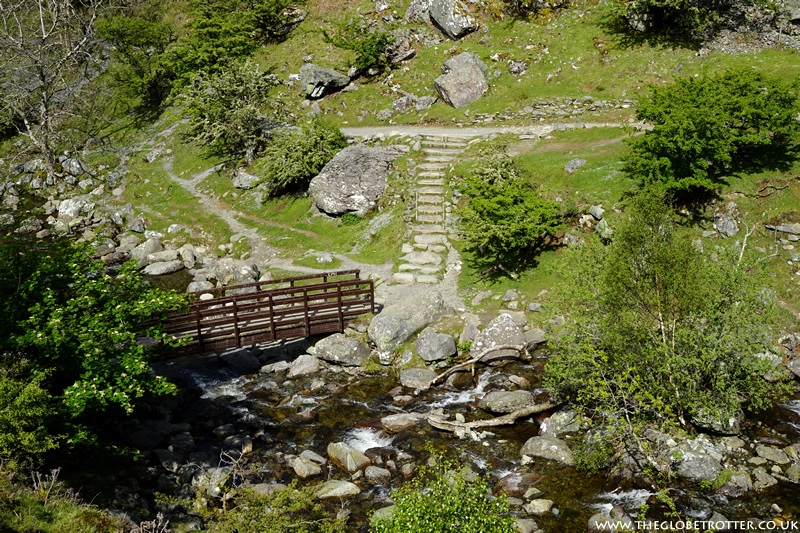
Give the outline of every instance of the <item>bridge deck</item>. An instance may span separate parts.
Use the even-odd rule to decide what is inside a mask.
[[[176,355],[217,351],[260,343],[343,331],[349,322],[362,315],[374,312],[374,280],[361,280],[359,270],[350,270],[235,286],[202,291],[198,294],[211,294],[219,297],[191,302],[189,312],[168,317],[164,323],[164,331],[180,339],[184,339],[185,345],[176,350]]]

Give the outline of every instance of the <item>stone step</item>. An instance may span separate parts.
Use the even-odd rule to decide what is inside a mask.
[[[417,180],[417,185],[422,186],[444,186],[444,179],[438,178],[425,178]]]
[[[460,137],[444,136],[428,135],[424,135],[422,139],[422,146],[429,146],[433,145],[442,146],[464,147],[468,144],[467,140]]]
[[[443,204],[443,197],[440,195],[421,195],[417,197],[417,204]]]
[[[426,171],[443,171],[448,167],[448,163],[434,162],[425,162],[427,163],[422,163],[416,168]]]
[[[456,156],[460,154],[463,150],[462,148],[458,147],[447,148],[443,147],[424,147],[423,152],[427,155],[443,155]]]
[[[392,275],[389,280],[389,284],[409,284],[414,283],[415,277],[413,273],[405,272],[399,272]]]
[[[429,235],[416,235],[414,238],[414,242],[418,244],[432,245],[443,244],[447,243],[447,239],[445,235],[427,234]]]
[[[439,171],[423,171],[416,174],[417,178],[442,178],[446,175],[443,172]]]
[[[437,273],[442,269],[439,267],[425,266],[421,265],[409,264],[401,264],[398,268],[400,272],[416,272],[421,274],[428,275]]]
[[[416,218],[418,222],[425,223],[439,223],[443,221],[441,214],[437,215],[423,214],[418,214]]]
[[[438,155],[438,156],[430,155],[425,157],[425,163],[448,163],[454,161],[456,158],[453,156]]]
[[[418,224],[413,227],[413,232],[420,234],[446,234],[447,230],[440,224]]]
[[[427,275],[418,275],[415,279],[416,283],[425,284],[436,284],[440,282],[440,280],[437,276]]]
[[[426,204],[417,206],[417,214],[438,214],[440,217],[444,211],[443,206],[434,204]]]
[[[444,192],[444,188],[435,186],[418,186],[417,193],[422,195],[426,195],[430,194],[442,196]]]

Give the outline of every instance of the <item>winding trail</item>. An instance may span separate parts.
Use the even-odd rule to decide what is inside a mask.
[[[418,295],[434,290],[439,291],[447,304],[457,310],[465,310],[465,305],[458,292],[458,279],[461,268],[461,257],[448,240],[455,232],[450,215],[452,205],[444,195],[447,190],[446,171],[468,145],[469,140],[484,138],[497,134],[512,134],[530,138],[540,138],[558,130],[630,126],[644,129],[643,123],[585,123],[580,126],[569,124],[540,124],[524,126],[464,127],[430,126],[395,126],[351,127],[341,128],[345,136],[356,139],[395,136],[419,140],[422,150],[422,158],[414,168],[416,182],[409,196],[415,199],[414,216],[407,230],[408,242],[399,243],[397,269],[392,261],[379,265],[358,262],[341,253],[329,254],[340,261],[340,269],[361,269],[363,277],[370,277],[376,280],[376,298],[381,303],[391,303],[401,298]],[[242,219],[258,224],[280,227],[286,231],[299,232],[312,241],[320,237],[313,232],[290,227],[239,212],[221,200],[200,190],[199,185],[222,167],[217,165],[192,175],[187,179],[180,178],[173,172],[173,156],[163,158],[163,166],[170,180],[197,199],[199,207],[217,215],[233,232],[246,238],[252,251],[250,257],[257,265],[310,274],[326,272],[331,269],[295,265],[291,258],[281,257],[280,251],[268,244],[255,228],[244,223]]]

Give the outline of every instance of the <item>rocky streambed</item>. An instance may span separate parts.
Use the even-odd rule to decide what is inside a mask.
[[[317,497],[329,507],[332,516],[345,511],[351,531],[367,531],[370,513],[391,506],[390,491],[407,481],[436,449],[487,478],[493,494],[507,494],[522,531],[593,531],[607,517],[662,519],[669,510],[635,465],[635,457],[622,458],[610,471],[590,476],[575,469],[576,452],[591,430],[569,406],[552,406],[503,426],[470,428],[468,423],[520,412],[550,400],[539,384],[547,354],[540,330],[527,322],[532,312],[509,311],[493,317],[455,316],[432,293],[403,309],[388,308],[369,324],[355,325],[344,334],[162,363],[157,370],[182,384],[181,396],[119,429],[117,438],[145,452],[135,474],[121,472],[112,480],[115,488],[98,499],[138,520],[162,512],[177,526],[204,528],[197,507],[221,508],[235,487],[247,486],[266,492],[296,480],[301,486],[313,486]],[[800,395],[763,416],[742,421],[727,436],[710,431],[689,437],[652,431],[646,436],[656,454],[669,465],[673,476],[663,487],[682,517],[698,520],[800,520]],[[455,337],[471,338],[473,350],[524,343],[522,352],[513,350],[489,364],[454,372],[430,387],[431,379],[454,366]],[[796,345],[788,345],[787,358],[796,356]],[[156,492],[170,496],[154,498]]]

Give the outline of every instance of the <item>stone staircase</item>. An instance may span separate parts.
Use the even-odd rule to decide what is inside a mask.
[[[415,185],[413,193],[415,204],[409,235],[411,240],[403,245],[398,272],[393,275],[389,282],[408,284],[413,283],[434,284],[440,282],[447,266],[447,258],[451,248],[448,238],[449,220],[452,206],[445,198],[447,186],[445,173],[447,169],[467,146],[466,138],[425,135],[420,142],[424,160],[415,167]]]

